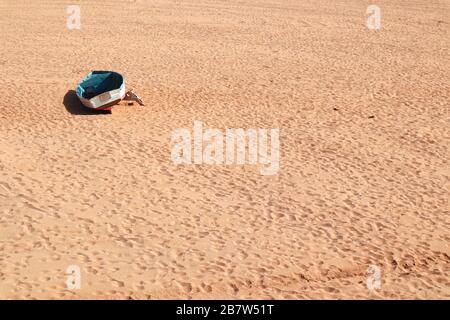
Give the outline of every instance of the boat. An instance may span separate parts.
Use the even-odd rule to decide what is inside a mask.
[[[89,108],[97,110],[111,110],[111,108],[122,100],[126,94],[124,77],[119,73],[111,71],[91,71],[78,85],[76,91],[77,96],[83,105]]]

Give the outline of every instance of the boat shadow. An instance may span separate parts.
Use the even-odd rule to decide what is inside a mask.
[[[63,103],[67,111],[73,115],[90,115],[109,114],[112,112],[108,110],[93,110],[86,107],[82,105],[81,101],[77,98],[76,91],[72,90],[68,90],[63,99]]]

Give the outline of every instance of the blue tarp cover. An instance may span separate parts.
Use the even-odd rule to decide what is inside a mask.
[[[84,98],[90,99],[103,93],[114,90],[119,89],[123,83],[123,77],[118,73],[110,71],[93,71],[84,79],[80,83],[77,88],[77,93]]]

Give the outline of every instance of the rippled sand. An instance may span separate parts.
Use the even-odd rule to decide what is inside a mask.
[[[450,110],[449,3],[445,1],[377,1],[382,13],[382,30],[370,30],[365,26],[367,4],[363,1],[286,0],[168,1],[76,1],[81,7],[81,30],[66,29],[68,1],[5,1],[0,4],[0,298],[116,298],[244,298],[312,298],[450,298],[449,131]],[[280,128],[280,171],[274,176],[261,176],[257,166],[219,165],[174,166],[170,159],[172,130],[192,127],[194,120],[202,121],[207,128]],[[119,71],[146,103],[147,107],[120,105],[110,114],[91,114],[81,107],[72,90],[91,69]],[[69,264],[81,267],[81,290],[68,290],[65,283]],[[369,264],[381,270],[381,288],[370,291],[367,287]]]

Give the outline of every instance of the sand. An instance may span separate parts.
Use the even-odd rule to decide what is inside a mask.
[[[449,1],[377,1],[382,13],[382,30],[369,30],[366,25],[368,1],[349,0],[295,0],[107,1],[38,1],[2,0],[0,10],[0,299],[129,299],[193,298],[198,299],[362,299],[450,299],[449,121],[450,87]],[[263,176],[255,165],[174,165],[171,161],[171,133],[178,128],[192,128],[194,121],[202,121],[207,128],[280,128],[280,168],[276,175]],[[120,72],[146,103],[146,107],[118,105],[111,114],[93,114],[82,108],[72,90],[89,71],[102,69]],[[81,5],[81,30],[67,30],[67,5]],[[69,265],[80,266],[80,289],[68,289],[66,271]],[[369,265],[379,267],[381,279],[378,287],[368,289]]]

